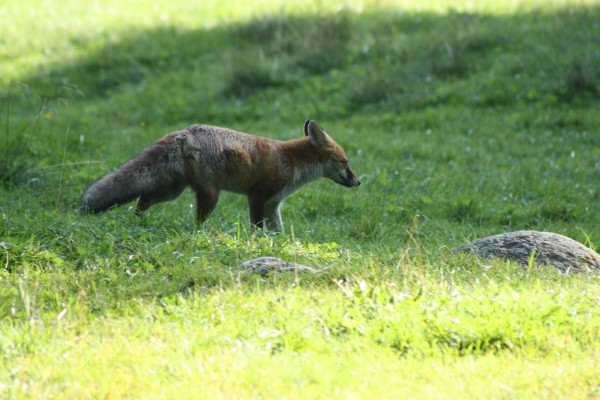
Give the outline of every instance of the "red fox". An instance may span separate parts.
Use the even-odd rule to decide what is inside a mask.
[[[349,167],[347,157],[343,149],[313,120],[306,120],[304,127],[305,138],[282,141],[269,139],[209,125],[193,125],[186,129],[169,133],[115,170],[107,174],[91,185],[82,196],[81,207],[82,214],[102,212],[112,207],[139,198],[135,211],[139,215],[155,203],[176,199],[188,185],[196,192],[196,221],[203,222],[215,207],[221,190],[247,195],[251,222],[254,226],[283,232],[280,208],[283,200],[303,185],[324,176],[346,187],[356,187],[361,183]]]

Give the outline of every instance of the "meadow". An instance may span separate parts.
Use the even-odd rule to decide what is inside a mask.
[[[597,250],[600,244],[600,4],[594,0],[432,1],[239,1],[207,2],[6,0],[0,3],[0,399],[167,398],[416,398],[549,398],[600,399],[600,273],[561,274],[551,267],[519,265],[452,252],[453,247],[487,235],[523,229],[557,232]],[[278,139],[300,138],[305,119],[316,119],[346,151],[362,186],[349,190],[324,178],[301,189],[283,204],[284,234],[250,229],[245,197],[224,192],[213,215],[201,226],[194,223],[194,199],[189,190],[176,200],[152,207],[142,219],[133,215],[132,203],[99,215],[80,216],[76,209],[86,186],[168,132],[202,122]],[[268,255],[319,268],[319,273],[251,273],[239,267],[241,261]]]

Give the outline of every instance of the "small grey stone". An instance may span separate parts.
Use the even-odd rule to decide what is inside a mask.
[[[269,272],[286,271],[309,272],[314,273],[319,272],[315,269],[304,265],[288,262],[275,257],[262,257],[245,261],[240,264],[241,267],[253,272],[264,274]]]
[[[494,257],[513,261],[524,266],[528,266],[531,253],[535,251],[535,263],[553,266],[564,272],[576,271],[581,272],[589,272],[600,269],[600,255],[576,241],[565,236],[555,233],[524,230],[523,231],[509,232],[483,238],[453,249],[460,252],[473,252],[487,258]]]

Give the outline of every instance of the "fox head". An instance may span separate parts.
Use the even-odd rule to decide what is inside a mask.
[[[348,164],[348,159],[343,148],[339,145],[313,120],[306,120],[304,127],[305,136],[309,137],[311,143],[323,158],[324,176],[344,186],[349,187],[359,186],[361,183],[351,170]]]

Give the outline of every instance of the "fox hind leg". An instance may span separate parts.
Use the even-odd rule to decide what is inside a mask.
[[[196,196],[196,218],[197,222],[201,222],[205,221],[210,214],[214,209],[218,201],[219,190],[214,189],[198,188],[194,188]]]
[[[151,206],[158,203],[167,201],[172,200],[176,198],[182,193],[185,188],[185,184],[174,183],[173,185],[163,186],[155,190],[141,195],[136,206],[135,211],[136,214],[140,215]]]

